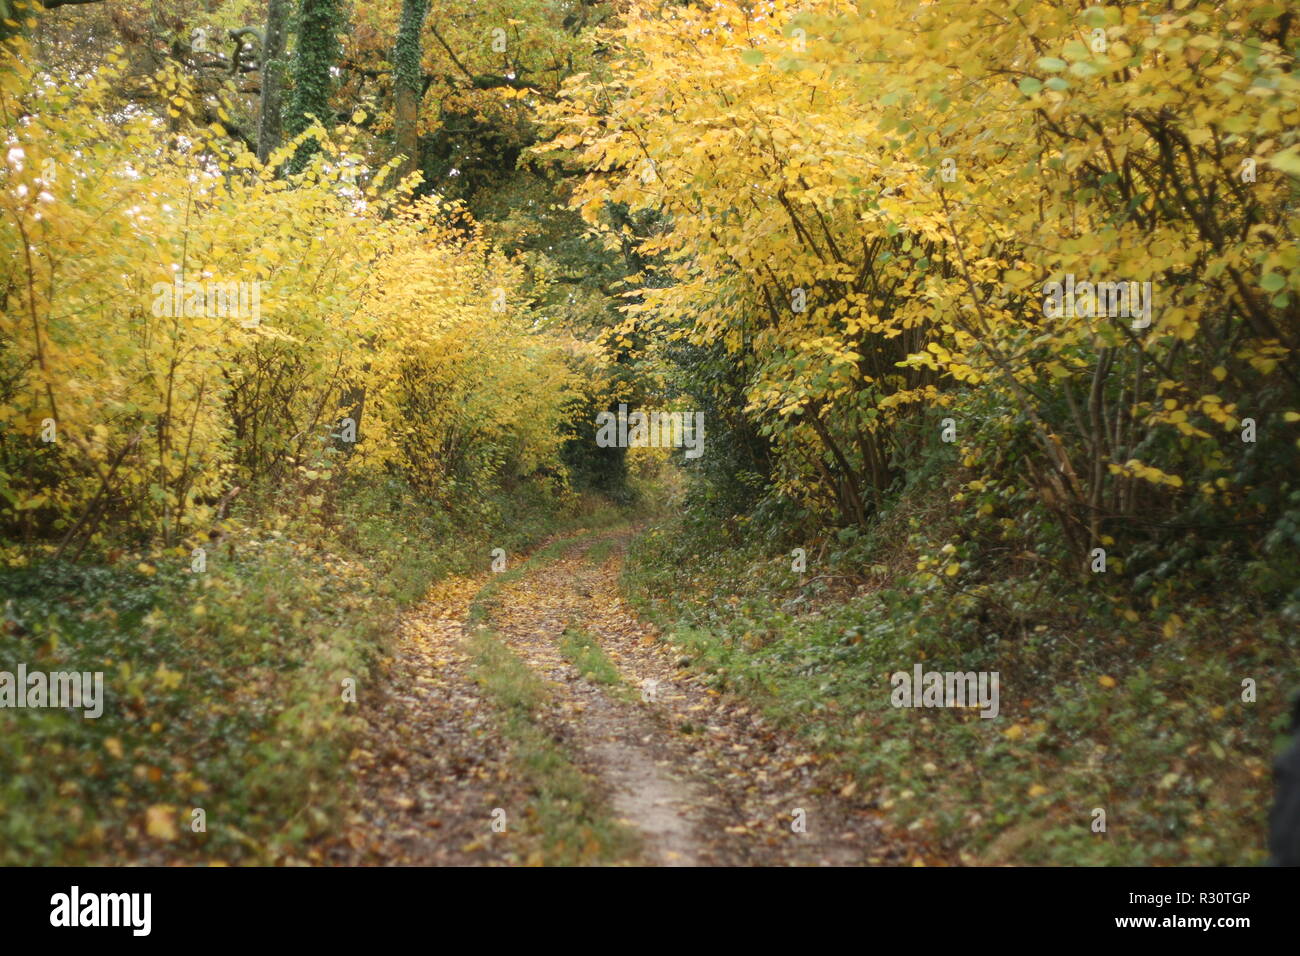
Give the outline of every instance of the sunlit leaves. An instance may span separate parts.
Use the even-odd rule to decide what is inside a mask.
[[[519,291],[520,271],[480,238],[458,209],[430,200],[411,207],[408,185],[379,196],[387,168],[370,177],[355,148],[356,130],[310,127],[262,165],[213,129],[187,125],[190,88],[174,71],[157,79],[178,115],[171,130],[141,112],[124,117],[103,106],[124,67],[105,68],[89,85],[44,87],[15,60],[0,72],[0,104],[13,136],[0,180],[0,257],[11,291],[0,323],[2,387],[0,402],[12,463],[0,483],[12,519],[39,533],[82,538],[112,520],[172,536],[210,519],[213,503],[231,483],[279,478],[300,466],[322,472],[333,458],[355,449],[355,469],[399,467],[429,490],[453,481],[480,481],[506,468],[523,475],[553,462],[569,378],[561,342],[531,324],[530,303]],[[275,173],[308,137],[320,147],[300,177],[285,180]],[[339,440],[339,421],[360,415],[359,442]]]
[[[1238,417],[1241,391],[1296,378],[1295,173],[1300,94],[1289,56],[1262,26],[1277,14],[1252,1],[1078,8],[1052,0],[1019,3],[1014,23],[985,3],[874,5],[869,16],[830,0],[750,6],[737,3],[633,10],[618,35],[614,79],[575,83],[566,102],[548,113],[558,136],[551,144],[590,171],[573,202],[599,228],[606,202],[664,211],[672,226],[642,245],[661,264],[627,311],[648,333],[698,344],[722,343],[745,373],[746,409],[777,445],[780,490],[858,521],[842,490],[891,480],[884,462],[905,449],[898,436],[928,408],[962,406],[972,386],[990,390],[1030,428],[1028,480],[1082,544],[1099,533],[1098,497],[1117,513],[1157,499],[1174,508],[1185,482],[1226,468],[1216,442]],[[1043,284],[1068,278],[1090,289],[1103,282],[1111,305],[1050,312],[1044,307]],[[1117,283],[1151,283],[1150,316],[1134,318],[1115,307]],[[1174,409],[1152,401],[1153,365],[1181,382]],[[1209,398],[1225,381],[1233,384],[1232,402]]]

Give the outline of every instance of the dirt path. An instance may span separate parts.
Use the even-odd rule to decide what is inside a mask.
[[[563,754],[616,826],[632,831],[637,838],[610,861],[656,865],[855,865],[890,861],[877,822],[849,782],[824,770],[815,755],[769,725],[742,701],[705,687],[677,651],[621,603],[617,577],[630,532],[622,529],[572,540],[557,556],[526,567],[512,580],[477,579],[448,582],[407,618],[386,674],[382,706],[375,708],[366,744],[353,754],[359,802],[331,858],[345,863],[498,864],[549,862],[534,803],[547,784],[520,772],[519,744],[502,733],[498,702],[487,695],[471,649],[475,634],[487,634],[540,680],[546,702],[528,715],[537,737]],[[493,809],[526,824],[495,833],[490,825]],[[483,617],[468,621],[476,590]]]
[[[470,676],[470,659],[464,644],[464,624],[471,600],[484,581],[460,577],[443,582],[403,618],[392,656],[383,664],[378,688],[361,690],[358,699],[369,722],[364,741],[351,753],[350,764],[357,791],[356,804],[345,819],[346,829],[328,848],[328,860],[354,865],[423,865],[520,862],[518,854],[505,844],[488,840],[490,809],[523,802],[527,797],[508,764],[509,748],[502,739],[494,716]]]

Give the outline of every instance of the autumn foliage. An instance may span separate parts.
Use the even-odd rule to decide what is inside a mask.
[[[262,164],[214,127],[199,127],[189,85],[174,71],[152,81],[170,114],[168,123],[117,100],[123,66],[113,61],[86,83],[75,84],[29,67],[21,52],[0,70],[0,112],[10,136],[0,184],[0,262],[5,300],[0,327],[0,513],[12,532],[76,550],[113,529],[176,540],[195,529],[206,531],[235,486],[324,481],[345,459],[352,475],[397,475],[435,501],[497,481],[546,472],[558,478],[559,424],[571,393],[573,343],[534,323],[517,268],[496,252],[458,208],[431,198],[410,203],[408,186],[389,182],[391,168],[369,170],[359,186],[355,128],[311,128]],[[305,136],[319,146],[301,176],[278,175]]]
[[[1278,473],[1295,474],[1300,292],[1296,239],[1300,108],[1289,13],[1259,0],[1081,6],[1056,0],[851,3],[820,1],[639,7],[608,40],[618,50],[611,76],[578,78],[550,115],[557,133],[548,150],[589,173],[574,202],[614,242],[634,241],[652,266],[630,303],[621,337],[661,356],[681,343],[724,351],[735,378],[696,380],[692,386],[742,411],[769,447],[774,487],[830,522],[864,524],[924,448],[945,448],[968,471],[969,495],[980,512],[1016,524],[1004,502],[1026,494],[1044,508],[1075,555],[1122,535],[1189,515],[1193,524],[1268,525],[1286,504]],[[1083,304],[1061,315],[1046,300],[1048,282],[1151,283],[1150,323]],[[608,202],[663,212],[662,226],[633,235],[610,226]]]

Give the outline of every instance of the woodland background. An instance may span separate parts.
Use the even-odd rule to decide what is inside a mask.
[[[0,660],[106,672],[119,707],[92,725],[64,712],[0,712],[0,862],[78,862],[133,858],[310,863],[314,841],[335,825],[355,717],[333,706],[338,675],[369,673],[396,613],[444,574],[483,570],[494,547],[515,553],[569,527],[648,521],[624,568],[623,589],[721,690],[748,696],[862,781],[882,814],[953,862],[1254,863],[1262,860],[1272,758],[1297,681],[1300,394],[1300,87],[1294,10],[1261,0],[1180,0],[1089,6],[1057,0],[719,3],[555,0],[211,0],[0,0],[5,161],[0,166],[0,589],[6,598]],[[1003,673],[1002,720],[891,710],[884,675],[917,662]],[[595,414],[622,404],[706,413],[702,459],[595,447]],[[1152,283],[1153,322],[1046,315],[1042,287],[1063,277]],[[262,282],[262,321],[253,328],[211,313],[156,315],[154,285],[173,282]],[[241,824],[190,840],[184,812],[201,794]],[[1099,805],[1111,807],[1106,835],[1086,825]]]

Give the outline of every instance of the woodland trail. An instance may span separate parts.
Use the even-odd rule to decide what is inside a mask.
[[[371,709],[364,741],[351,755],[358,796],[344,832],[328,850],[334,863],[377,865],[509,865],[565,862],[658,865],[851,865],[898,862],[881,837],[878,819],[847,779],[823,768],[814,753],[769,725],[744,702],[708,688],[675,649],[621,602],[617,579],[631,531],[627,527],[557,540],[509,573],[444,581],[403,622],[392,657],[384,665],[380,703]],[[802,832],[793,824],[801,809]]]

